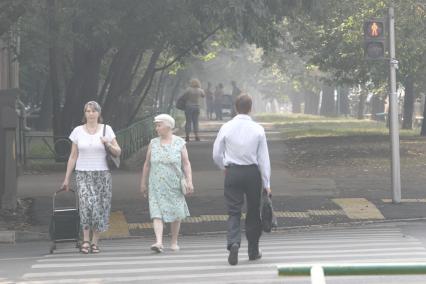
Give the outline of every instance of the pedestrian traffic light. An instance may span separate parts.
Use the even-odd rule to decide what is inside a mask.
[[[383,59],[385,55],[385,21],[382,19],[371,19],[364,22],[364,54],[366,59]]]

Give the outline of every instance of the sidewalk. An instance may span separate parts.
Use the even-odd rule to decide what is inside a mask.
[[[405,186],[403,195],[411,198],[396,206],[389,201],[391,195],[390,178],[386,176],[365,178],[355,177],[345,177],[340,180],[325,178],[303,178],[291,176],[285,167],[286,155],[286,146],[276,133],[273,138],[268,139],[272,169],[271,181],[273,193],[273,201],[280,227],[293,227],[318,226],[343,223],[360,222],[379,222],[395,220],[426,218],[426,198],[418,184],[412,183]],[[187,146],[193,170],[195,194],[187,199],[191,214],[182,224],[182,234],[202,234],[226,230],[226,213],[223,197],[223,173],[216,168],[211,158],[212,142],[219,125],[215,122],[209,122],[202,125],[207,131],[203,132],[201,142],[189,142]],[[140,171],[146,154],[142,150],[127,162],[128,170],[113,171],[113,194],[111,228],[109,232],[104,234],[104,238],[113,238],[153,234],[149,218],[147,201],[142,198],[139,192]],[[0,242],[16,240],[46,239],[52,204],[52,195],[62,181],[64,172],[53,172],[45,175],[23,175],[18,178],[19,198],[34,198],[32,210],[33,223],[30,232],[20,232],[16,233],[0,229]],[[267,128],[267,132],[274,132],[273,128]],[[72,197],[68,197],[68,202],[73,202]]]

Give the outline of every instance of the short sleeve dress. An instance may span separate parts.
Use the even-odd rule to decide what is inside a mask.
[[[181,189],[181,179],[183,175],[181,157],[181,151],[186,142],[180,137],[173,135],[171,144],[162,145],[159,137],[155,138],[151,140],[151,154],[149,180],[149,206],[151,219],[157,218],[161,219],[165,222],[172,222],[182,220],[190,215],[186,201]]]

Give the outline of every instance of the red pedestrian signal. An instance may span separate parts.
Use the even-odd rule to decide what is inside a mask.
[[[364,21],[364,52],[366,59],[383,59],[385,55],[385,23],[383,19],[372,19]]]
[[[384,23],[380,21],[366,21],[364,29],[365,29],[365,34],[367,37],[374,38],[379,38],[383,37],[384,26],[383,25]]]

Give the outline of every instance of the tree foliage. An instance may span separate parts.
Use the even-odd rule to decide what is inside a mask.
[[[23,35],[22,42],[25,46],[22,58],[31,59],[36,53],[29,48],[39,39],[35,34],[46,40],[48,55],[37,59],[37,64],[25,61],[30,66],[48,67],[48,74],[40,73],[48,83],[51,99],[53,111],[54,129],[56,135],[66,135],[72,126],[80,122],[83,104],[90,99],[99,100],[103,106],[103,114],[109,123],[116,127],[121,128],[137,118],[151,104],[145,104],[147,98],[153,95],[153,83],[163,71],[183,62],[191,55],[204,54],[206,50],[206,43],[211,36],[219,33],[226,34],[229,41],[236,45],[245,42],[254,43],[267,51],[277,44],[280,34],[275,24],[284,18],[306,10],[312,1],[277,0],[227,1],[164,0],[150,1],[126,0],[119,1],[109,0],[38,0],[32,2],[32,15],[27,14],[23,16],[24,26],[29,28]],[[32,92],[35,88],[29,86],[35,83],[27,82],[28,92]],[[37,24],[38,30],[31,28],[33,22]],[[28,73],[31,68],[23,67]],[[44,92],[44,96],[49,96],[49,92]]]

